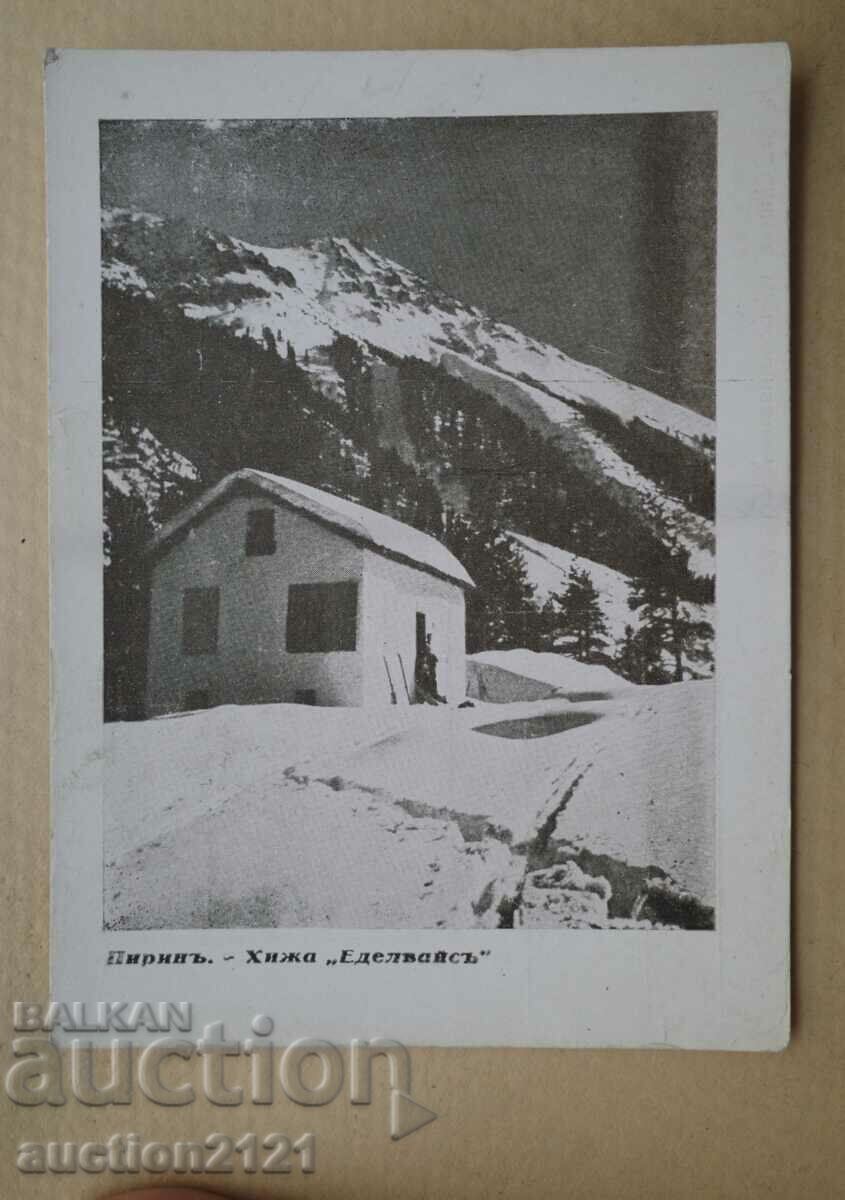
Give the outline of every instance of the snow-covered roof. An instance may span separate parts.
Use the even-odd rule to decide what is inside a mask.
[[[473,581],[457,558],[435,538],[395,519],[351,501],[297,481],[254,469],[245,468],[228,475],[158,531],[152,540],[151,550],[160,550],[175,536],[194,522],[210,506],[215,504],[229,491],[245,486],[262,492],[285,505],[332,526],[339,532],[378,551],[466,587],[474,587]]]

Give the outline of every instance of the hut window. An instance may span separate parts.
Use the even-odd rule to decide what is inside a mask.
[[[271,508],[250,510],[247,514],[247,521],[245,551],[247,556],[264,556],[274,554],[276,549],[274,521],[275,510]]]
[[[183,593],[182,618],[182,650],[184,655],[193,656],[217,654],[218,640],[220,597],[219,588],[188,588]]]
[[[354,651],[356,647],[357,603],[357,583],[353,582],[290,585],[288,593],[286,648],[289,653],[312,652]]]

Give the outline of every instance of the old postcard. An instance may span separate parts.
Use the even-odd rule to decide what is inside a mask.
[[[76,1025],[106,1036],[97,1005],[121,997],[190,1003],[197,1026],[220,1020],[238,1038],[270,1007],[286,1038],[389,1035],[409,1044],[781,1048],[788,1039],[789,746],[787,153],[789,62],[782,46],[572,52],[345,54],[55,53],[47,69],[50,270],[54,857],[52,975],[57,1033]]]

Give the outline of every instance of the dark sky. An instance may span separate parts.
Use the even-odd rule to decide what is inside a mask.
[[[577,357],[710,416],[714,414],[715,318],[716,120],[710,113],[597,116],[226,122],[107,122],[101,126],[103,203],[183,217],[259,244],[287,246],[330,234],[353,237],[425,276],[450,293]]]

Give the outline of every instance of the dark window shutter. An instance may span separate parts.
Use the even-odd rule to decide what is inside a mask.
[[[356,649],[358,585],[355,581],[327,584],[295,584],[289,586],[286,633],[286,647],[289,653],[351,651]]]
[[[264,556],[274,554],[276,549],[275,534],[275,510],[270,508],[248,510],[247,515],[247,521],[245,547],[246,556]]]
[[[220,595],[219,588],[188,588],[183,593],[182,618],[182,650],[184,655],[193,656],[216,654],[218,646]]]

